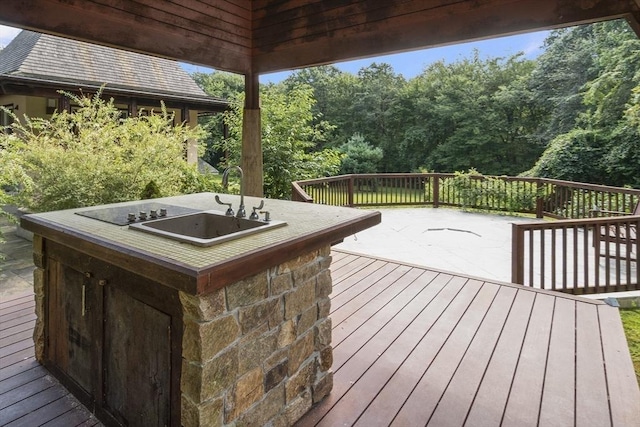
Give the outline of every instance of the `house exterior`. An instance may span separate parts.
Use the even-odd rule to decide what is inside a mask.
[[[175,61],[25,30],[18,34],[10,44],[0,51],[0,105],[20,116],[48,118],[56,110],[71,110],[74,106],[58,91],[64,91],[76,94],[92,94],[103,88],[104,97],[114,99],[115,104],[124,114],[134,116],[143,111],[159,110],[162,101],[169,111],[174,113],[175,122],[185,122],[192,126],[196,126],[198,116],[218,113],[227,109],[228,103],[224,100],[208,96],[179,64]],[[187,157],[190,162],[197,161],[195,146],[188,144]],[[12,118],[7,114],[0,112],[0,125],[7,125]]]

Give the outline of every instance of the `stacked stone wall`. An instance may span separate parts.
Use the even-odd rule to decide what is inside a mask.
[[[181,385],[183,426],[290,426],[330,392],[333,382],[331,369],[332,360],[330,308],[331,278],[329,270],[331,249],[327,247],[305,254],[259,274],[208,294],[199,296],[180,294],[184,317],[183,354]]]

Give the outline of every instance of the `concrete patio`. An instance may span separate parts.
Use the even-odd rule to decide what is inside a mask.
[[[511,278],[511,223],[540,221],[530,217],[477,213],[445,208],[391,208],[379,209],[382,213],[383,223],[348,238],[336,248],[418,265],[494,280],[509,282]]]

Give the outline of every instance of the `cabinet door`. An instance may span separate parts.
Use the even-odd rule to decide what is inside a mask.
[[[170,424],[171,348],[171,317],[164,313],[134,298],[116,287],[106,285],[104,289],[104,386],[104,406],[122,425],[135,426],[165,426]]]
[[[79,386],[81,390],[89,395],[93,394],[95,385],[93,381],[97,367],[96,355],[98,351],[93,343],[94,331],[94,317],[91,312],[96,309],[93,303],[95,299],[95,284],[84,274],[54,259],[49,259],[48,274],[48,288],[47,309],[49,318],[47,325],[48,361],[76,384],[71,385]]]

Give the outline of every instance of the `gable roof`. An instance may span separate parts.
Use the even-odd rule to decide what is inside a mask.
[[[208,96],[180,66],[179,62],[74,40],[25,30],[18,34],[0,53],[0,78],[34,84],[68,86],[74,89],[94,90],[106,84],[104,94],[117,93],[133,97],[137,95],[174,101],[192,101],[211,102],[216,111],[227,105],[227,101]]]

